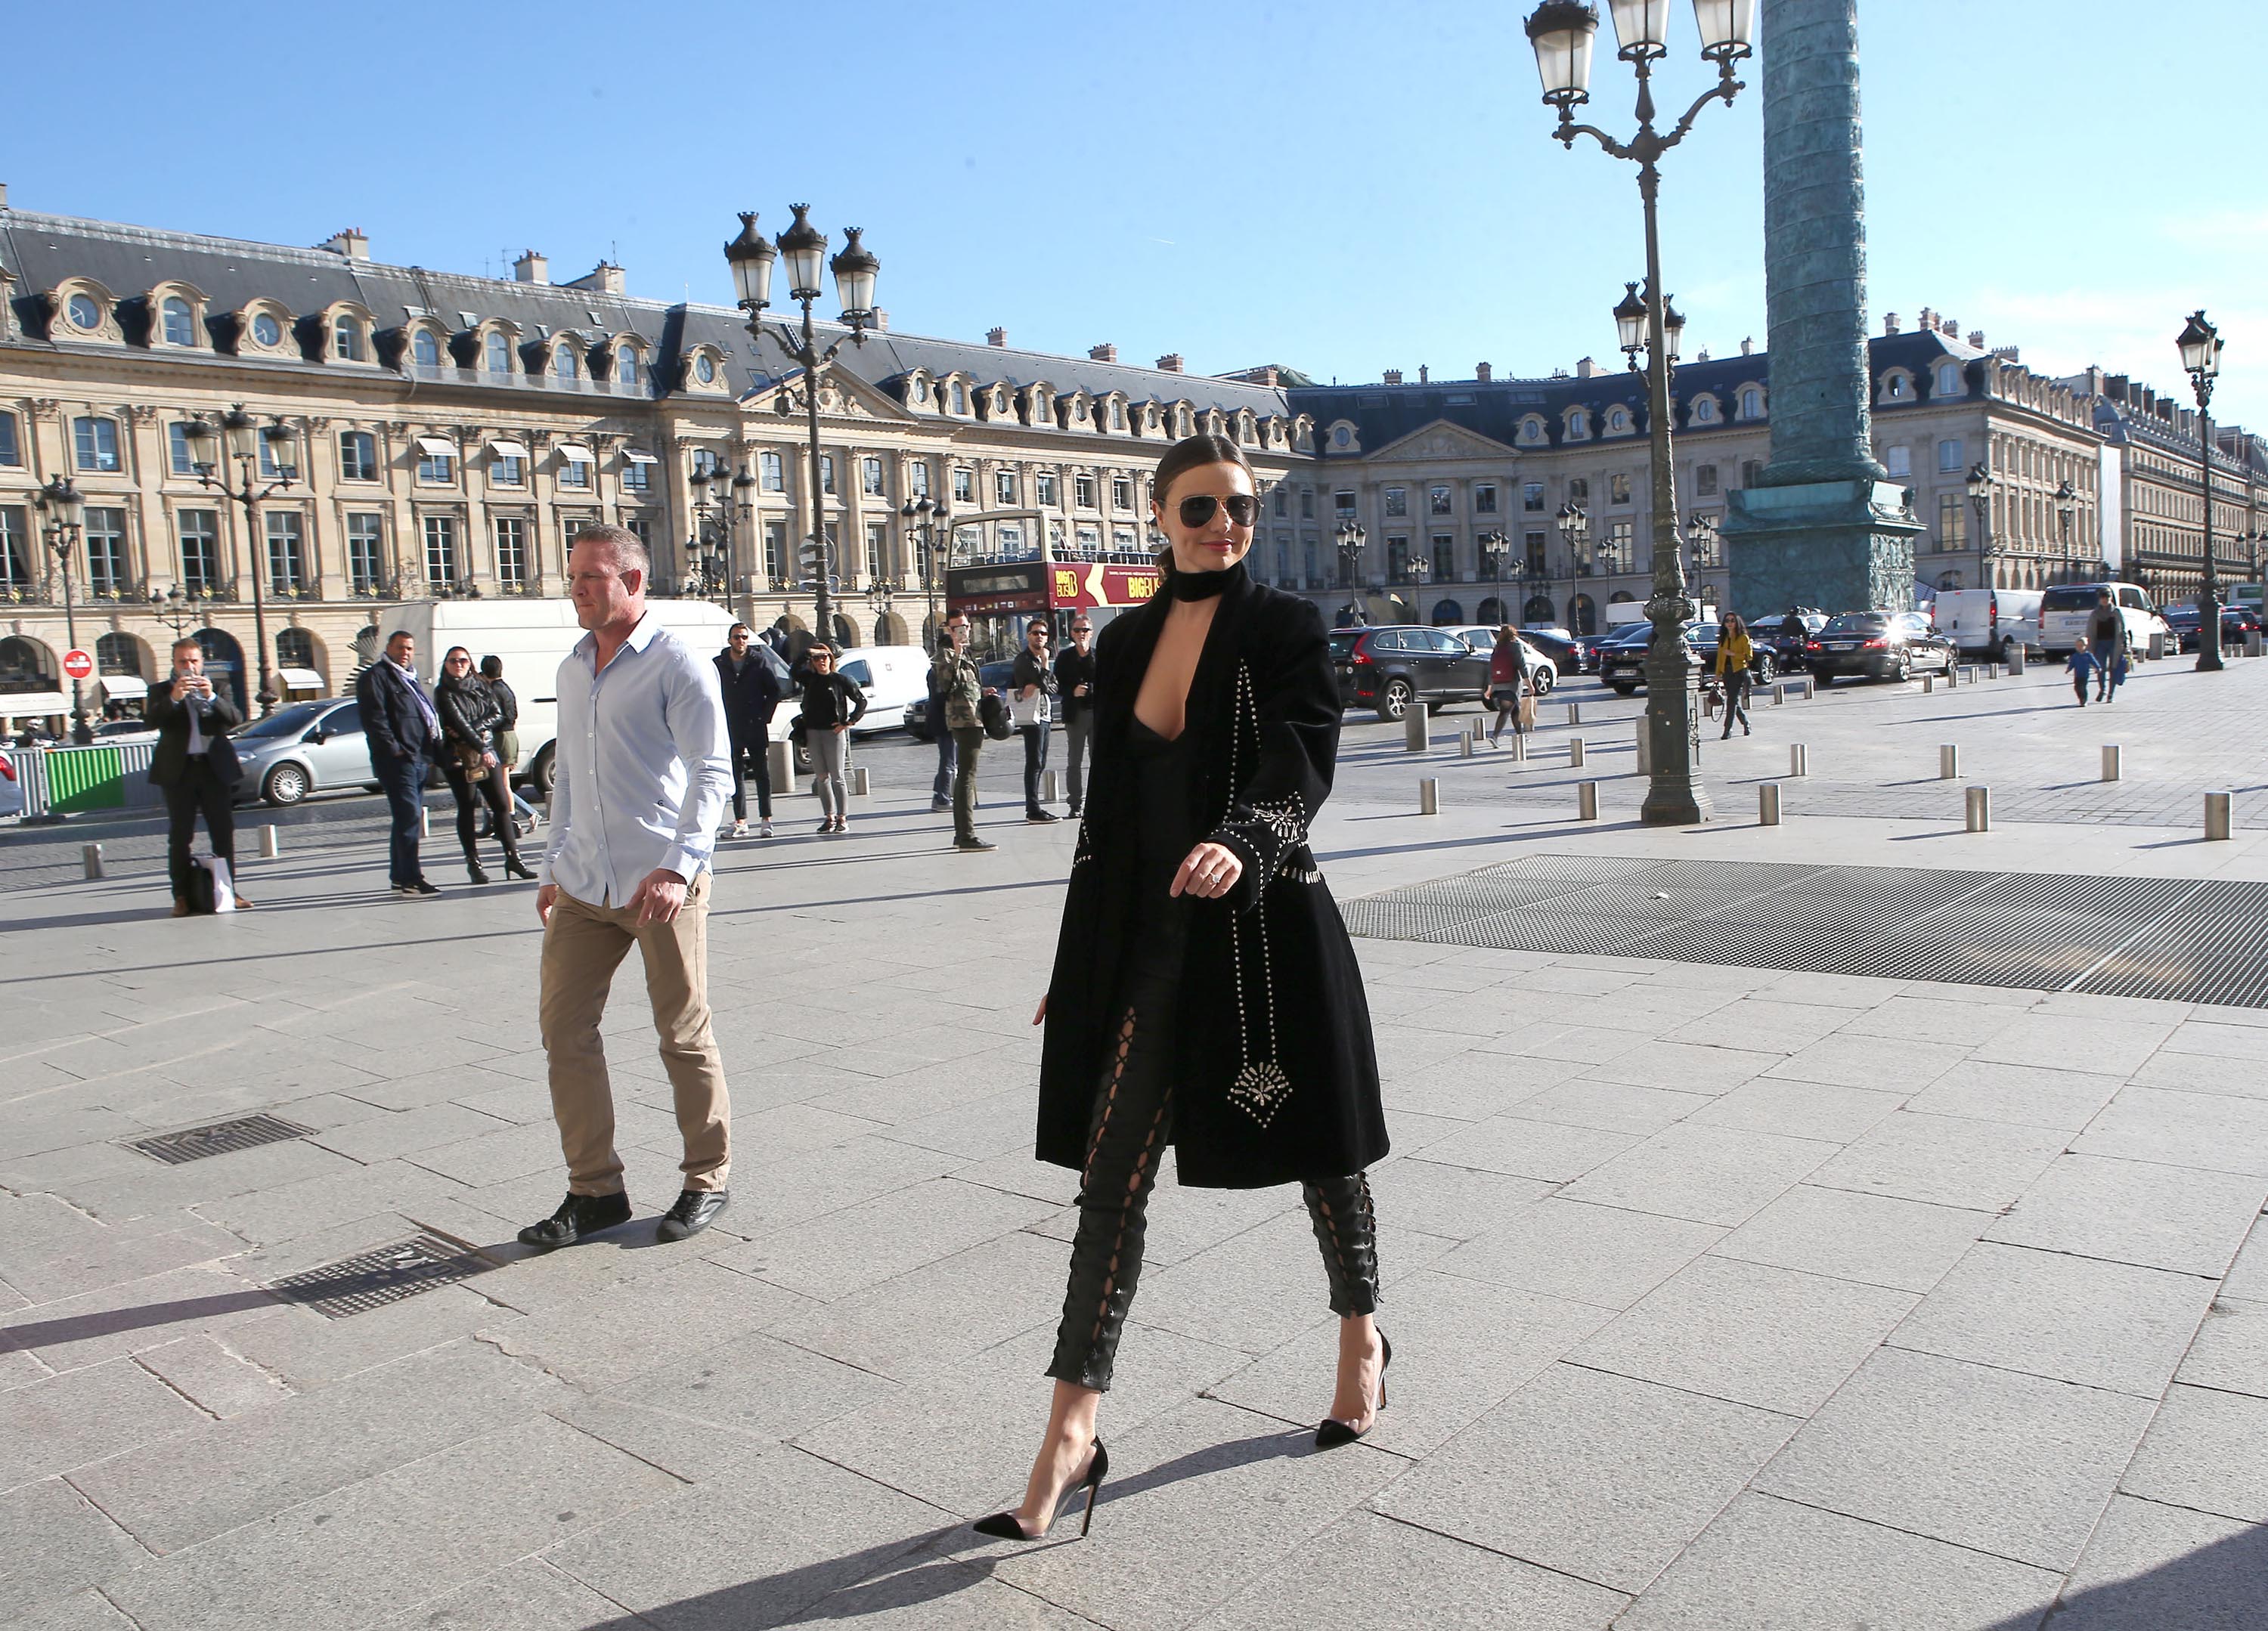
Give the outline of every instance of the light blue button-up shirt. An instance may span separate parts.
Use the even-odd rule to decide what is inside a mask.
[[[559,668],[551,834],[539,877],[582,901],[602,906],[626,906],[649,872],[666,868],[691,883],[710,863],[729,791],[728,740],[719,684],[713,665],[659,625],[650,610],[602,671],[596,667],[596,635],[585,634]]]

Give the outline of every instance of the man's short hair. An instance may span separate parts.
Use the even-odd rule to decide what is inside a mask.
[[[615,559],[618,571],[638,570],[643,581],[650,582],[652,577],[652,558],[646,545],[630,529],[611,524],[591,522],[578,526],[569,546],[588,542],[606,546]]]
[[[202,654],[202,649],[201,643],[193,637],[182,636],[172,643],[169,654],[177,653],[185,649],[195,650]]]
[[[745,622],[735,621],[728,629],[728,640],[733,635],[745,631],[749,633],[753,638],[754,630]]]
[[[398,628],[387,634],[382,649],[389,650],[396,640],[408,639],[414,641],[416,637],[412,630],[405,628]]]

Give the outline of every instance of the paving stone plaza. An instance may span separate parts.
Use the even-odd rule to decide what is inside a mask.
[[[1160,1188],[1145,1279],[1102,1419],[1115,1467],[1088,1538],[1007,1546],[968,1530],[1019,1490],[1042,1417],[1075,1181],[1031,1158],[1038,1038],[1027,1022],[1044,981],[1073,834],[1023,826],[1002,775],[983,817],[998,854],[952,855],[917,750],[876,744],[847,839],[808,837],[808,794],[784,800],[782,840],[721,852],[710,977],[735,1106],[733,1207],[709,1233],[661,1246],[652,1220],[675,1194],[678,1137],[632,959],[606,1021],[637,1221],[575,1249],[533,1258],[512,1240],[563,1188],[534,1008],[537,937],[530,885],[391,900],[368,822],[287,827],[280,858],[245,865],[252,914],[170,921],[161,863],[138,830],[89,827],[0,836],[0,1623],[29,1627],[731,1627],[836,1622],[913,1627],[1454,1627],[1983,1630],[2258,1627],[2268,1616],[2268,1008],[1381,938],[1357,940],[1378,1029],[1395,1153],[1373,1170],[1393,1367],[1389,1407],[1363,1443],[1318,1454],[1336,1337],[1297,1194]],[[2215,676],[2148,664],[2115,706],[2081,710],[2049,671],[1959,689],[1865,687],[1757,709],[1757,736],[1704,747],[1716,821],[1685,831],[1636,826],[1632,703],[1571,682],[1527,760],[1459,753],[1448,715],[1430,753],[1353,715],[1316,849],[1347,903],[1503,866],[1660,861],[2268,881],[2268,790],[2252,724],[2268,707],[2268,662]],[[169,1162],[136,1142],[261,1114],[302,1132]],[[2205,789],[2235,791],[2235,836],[2202,840]],[[1993,830],[1962,831],[1961,789],[1994,787]],[[77,879],[77,844],[107,836],[109,877]],[[1786,823],[1756,826],[1756,783],[1778,777]],[[1575,819],[1577,775],[1599,780],[1602,819]],[[2124,780],[2098,781],[2103,743],[2124,744]],[[1441,813],[1417,814],[1418,777],[1440,779]],[[1940,744],[1961,746],[1960,779],[1936,778]]]

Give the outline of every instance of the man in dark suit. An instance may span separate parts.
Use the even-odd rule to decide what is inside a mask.
[[[232,884],[234,874],[232,799],[237,779],[233,751],[224,744],[216,764],[212,745],[244,721],[235,705],[202,674],[202,650],[194,639],[177,640],[172,650],[173,672],[171,683],[151,693],[144,713],[158,734],[149,773],[151,781],[163,790],[169,818],[168,864],[175,917],[191,914],[192,847],[198,816],[203,816],[214,856],[228,865]],[[247,910],[252,904],[239,893],[233,898],[236,907]]]
[[[775,672],[772,652],[754,649],[753,632],[747,624],[735,622],[728,632],[728,646],[714,658],[720,683],[730,746],[734,822],[731,837],[748,837],[743,766],[753,768],[759,796],[759,836],[772,838],[772,789],[768,759],[770,725],[784,690],[783,675]]]
[[[393,891],[406,898],[431,897],[440,892],[423,877],[419,854],[423,790],[431,757],[444,750],[439,718],[416,675],[414,636],[398,630],[388,638],[384,656],[366,668],[357,681],[356,696],[374,773],[387,797],[393,819],[389,872]]]

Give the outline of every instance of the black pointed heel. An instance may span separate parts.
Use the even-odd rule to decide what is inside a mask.
[[[534,882],[536,875],[526,868],[519,856],[515,853],[507,856],[504,867],[506,875]]]
[[[1318,1426],[1315,1436],[1315,1447],[1320,1450],[1337,1447],[1361,1439],[1370,1429],[1366,1427],[1359,1431],[1336,1418],[1327,1417]],[[1381,1331],[1380,1334],[1383,1353],[1381,1360],[1378,1407],[1373,1414],[1372,1426],[1375,1425],[1377,1414],[1386,1407],[1388,1399],[1385,1372],[1390,1365],[1393,1351],[1390,1339]]]
[[[1088,1472],[1070,1494],[1084,1489],[1086,1498],[1079,1537],[1085,1539],[1090,1531],[1095,1502],[1109,1466],[1107,1449],[1099,1437],[1093,1441],[1093,1453]],[[1033,1542],[1043,1539],[1053,1521],[1037,1533],[1027,1532],[1017,1513],[1012,1510],[997,1513],[976,1521],[972,1525],[975,1532],[990,1537]]]

